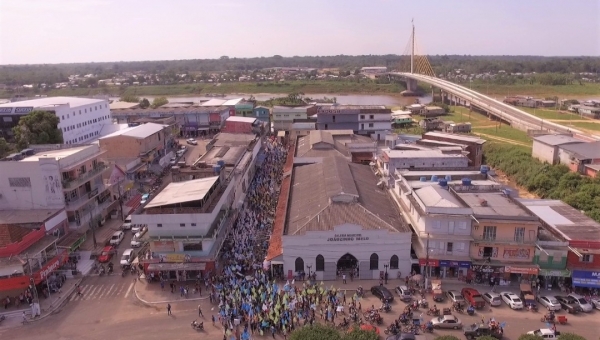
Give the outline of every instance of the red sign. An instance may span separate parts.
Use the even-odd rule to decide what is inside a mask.
[[[62,263],[66,260],[67,256],[66,249],[63,252],[55,257],[51,260],[46,263],[39,271],[34,274],[34,279],[35,277],[36,284],[44,280],[53,272],[60,267]]]
[[[510,266],[506,266],[505,268],[505,272],[509,273],[522,274],[526,274],[537,275],[538,273],[538,268],[532,267],[520,267]]]
[[[439,265],[439,260],[435,259],[429,259],[428,261],[425,259],[419,259],[419,265],[424,266],[426,265],[432,267],[438,267]]]

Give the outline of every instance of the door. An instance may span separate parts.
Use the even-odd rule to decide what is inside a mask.
[[[449,235],[453,235],[454,233],[455,222],[453,221],[449,221],[448,233]]]
[[[373,275],[371,270],[369,270],[370,266],[370,261],[360,261],[359,264],[359,278],[362,279],[373,279]]]
[[[336,274],[337,266],[336,262],[325,262],[324,265],[323,278],[324,282],[326,280],[335,280],[336,278]]]

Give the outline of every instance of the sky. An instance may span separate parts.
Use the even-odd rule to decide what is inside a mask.
[[[600,0],[312,0],[26,0],[0,0],[0,64],[36,64],[218,58],[222,56],[238,57],[354,55],[373,54],[404,54],[411,34],[411,21],[415,19],[417,54],[585,56],[600,56]]]

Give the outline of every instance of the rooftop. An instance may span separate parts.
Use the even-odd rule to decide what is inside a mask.
[[[331,106],[327,106],[323,108],[319,108],[319,113],[327,113],[331,111],[341,110],[345,110],[350,111],[356,110],[360,111],[364,110],[368,110],[385,111],[383,113],[391,113],[391,110],[387,108],[383,105],[343,105],[335,104]],[[348,112],[351,113],[359,113],[357,112]],[[339,113],[344,113],[343,111]]]
[[[290,200],[285,231],[286,235],[301,235],[308,231],[321,231],[332,230],[335,226],[347,223],[359,224],[365,229],[377,229],[386,228],[391,232],[409,232],[408,227],[403,221],[395,205],[393,205],[387,191],[377,187],[378,180],[369,166],[350,163],[342,157],[325,157],[322,162],[294,168],[291,186]]]
[[[383,151],[388,155],[389,158],[465,158],[464,154],[448,154],[444,153],[440,150],[394,150],[388,149]]]
[[[49,219],[55,216],[61,209],[31,209],[29,210],[0,210],[0,224],[31,224],[38,223],[42,224]]]
[[[534,140],[550,146],[555,146],[567,144],[580,143],[584,143],[584,142],[571,136],[567,135],[548,134],[550,135],[544,135],[533,137]]]
[[[299,137],[296,146],[295,157],[328,157],[337,154],[345,157],[349,155],[349,149],[353,143],[374,143],[370,138],[353,134],[352,130],[312,130],[308,136]]]
[[[425,137],[426,136],[430,136],[440,138],[452,139],[453,140],[471,143],[481,144],[485,144],[486,140],[479,138],[475,136],[471,136],[462,134],[456,134],[437,132],[428,132],[422,135]]]
[[[537,216],[548,226],[553,229],[567,241],[577,240],[584,241],[584,240],[595,241],[600,240],[600,224],[587,216],[583,213],[567,204],[559,200],[527,199],[516,199],[521,203],[530,211]]]
[[[415,190],[416,195],[420,198],[424,205],[428,207],[436,207],[457,208],[461,208],[463,207],[459,200],[451,193],[449,191],[442,188],[438,185],[429,185]]]
[[[225,106],[205,106],[200,106],[179,107],[173,108],[164,108],[160,107],[155,109],[150,108],[144,109],[139,108],[129,109],[124,109],[114,110],[112,113],[113,115],[122,116],[152,115],[171,115],[194,114],[207,114],[213,112],[222,112],[226,110],[229,111],[229,108]]]
[[[243,101],[243,98],[229,99],[219,99],[215,98],[207,101],[201,104],[201,106],[234,106]]]
[[[496,216],[519,217],[531,217],[529,213],[514,202],[503,193],[499,191],[497,192],[457,192],[457,196],[466,204],[471,208],[476,216]]]
[[[231,116],[226,119],[227,122],[237,122],[250,123],[250,124],[254,123],[257,119],[252,117]]]
[[[110,104],[109,103],[109,107],[111,110],[120,109],[130,109],[137,108],[139,105],[139,103],[134,103],[119,101],[118,101]]]
[[[207,150],[205,154],[200,157],[198,161],[208,165],[212,165],[217,164],[220,160],[224,161],[226,166],[235,166],[242,157],[255,140],[256,136],[249,134],[219,133],[213,139],[207,146]]]
[[[600,158],[600,141],[595,142],[591,142],[574,144],[561,145],[560,148],[572,154],[576,157],[581,160],[586,159],[595,159]]]
[[[142,124],[137,126],[133,126],[129,127],[99,138],[97,139],[106,139],[119,136],[123,136],[130,137],[138,139],[142,139],[147,138],[158,132],[163,130],[167,126],[162,124],[150,123]]]
[[[417,189],[432,186],[439,186],[439,182],[433,182],[428,179],[428,180],[424,182],[419,180],[407,180],[408,185],[413,189]],[[485,179],[471,179],[471,185],[477,187],[493,187],[497,186],[500,187],[500,184],[491,180]],[[456,177],[446,182],[450,186],[458,185],[462,185],[462,180],[460,177]],[[439,179],[444,179],[444,176],[439,176]]]
[[[220,176],[214,176],[200,179],[170,183],[149,202],[145,207],[146,209],[156,207],[174,204],[203,200],[213,185],[218,182]]]
[[[78,153],[85,149],[93,147],[92,145],[83,145],[67,148],[58,149],[54,150],[42,151],[30,156],[27,156],[19,162],[38,162],[40,158],[53,158],[59,160],[70,156]]]
[[[70,107],[74,107],[95,104],[106,103],[106,100],[102,99],[85,98],[77,97],[43,97],[45,98],[40,98],[29,100],[0,104],[0,108],[30,107],[37,108],[68,104]]]

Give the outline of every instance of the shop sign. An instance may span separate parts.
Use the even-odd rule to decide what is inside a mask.
[[[440,266],[440,261],[436,259],[428,259],[430,260],[423,259],[419,259],[419,264],[423,266],[437,267]]]
[[[560,270],[540,269],[539,272],[540,275],[545,276],[564,277],[569,277],[571,273],[570,272],[568,269]]]
[[[15,112],[13,113],[28,113],[32,111],[33,111],[33,107],[17,107],[19,108],[15,108]]]
[[[595,288],[600,288],[600,271],[594,271],[574,270],[572,273],[572,281],[574,286],[582,287]]]
[[[328,237],[327,242],[344,242],[351,241],[349,242],[356,241],[365,241],[369,240],[369,237],[363,236],[361,235],[363,234],[335,234],[334,237],[329,238]]]
[[[505,247],[503,254],[503,258],[506,259],[529,259],[531,250],[530,249],[520,248],[506,249]]]
[[[470,268],[471,266],[471,262],[469,261],[454,261],[444,260],[440,260],[439,262],[439,266],[442,267],[451,267]]]
[[[151,250],[155,252],[171,252],[175,251],[175,245],[174,241],[153,241],[151,244]]]
[[[182,254],[165,254],[163,255],[159,255],[160,261],[161,262],[178,263],[191,262],[191,258],[190,255]]]
[[[504,267],[493,267],[489,265],[471,265],[471,270],[476,271],[474,272],[488,273],[492,273],[496,272],[497,273],[501,273],[504,271]]]
[[[538,268],[532,267],[522,267],[506,266],[504,270],[508,273],[519,274],[529,274],[534,275],[538,274]]]
[[[1,108],[0,109],[0,113],[12,113],[12,109],[14,108],[10,107],[3,107]]]
[[[66,252],[64,252],[59,255],[55,257],[43,266],[40,271],[38,271],[35,275],[36,282],[45,280],[52,272],[59,268],[62,262],[66,255]]]

